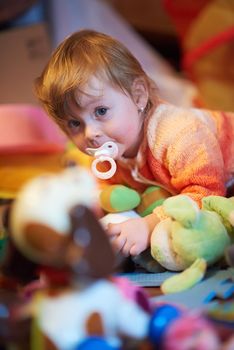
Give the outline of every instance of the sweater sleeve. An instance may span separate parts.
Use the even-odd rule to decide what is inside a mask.
[[[225,179],[223,159],[219,144],[215,136],[206,125],[196,122],[193,128],[185,129],[182,134],[179,134],[172,145],[168,147],[167,154],[167,166],[169,173],[171,176],[171,183],[178,193],[190,195],[188,196],[197,201],[200,206],[201,200],[204,196],[213,195],[225,195]]]
[[[166,158],[167,168],[171,178],[171,185],[175,188],[178,193],[190,195],[189,196],[193,199],[200,205],[203,197],[211,195],[225,195],[225,179],[223,158],[219,144],[215,135],[206,124],[198,120],[189,123],[188,121],[174,138],[174,142],[168,146]]]
[[[163,167],[167,173],[170,184],[177,194],[184,194],[189,196],[201,206],[201,201],[204,196],[213,195],[225,195],[225,178],[223,156],[217,139],[214,131],[203,121],[192,116],[187,117],[183,117],[176,116],[171,126],[165,123],[164,128],[167,127],[167,136],[161,137],[160,141],[164,140],[164,144],[161,148],[161,162]],[[154,211],[162,219],[165,215],[161,206]],[[153,150],[153,155],[157,158],[157,146]]]

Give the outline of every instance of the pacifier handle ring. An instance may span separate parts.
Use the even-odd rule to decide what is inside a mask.
[[[94,160],[91,165],[91,168],[94,174],[94,175],[100,179],[108,179],[112,177],[115,173],[117,168],[116,163],[113,159],[113,158],[105,156],[101,156],[101,157],[94,159]],[[111,167],[108,171],[104,172],[99,171],[97,168],[98,163],[103,162],[106,161],[110,163]]]

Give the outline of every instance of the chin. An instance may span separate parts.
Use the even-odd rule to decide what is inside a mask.
[[[129,149],[124,152],[123,153],[123,157],[128,158],[133,158],[137,155],[138,151],[138,148],[134,147],[133,149],[133,147]]]
[[[137,153],[136,152],[132,153],[134,152],[127,152],[129,151],[125,152],[122,156],[122,157],[126,158],[130,158],[128,159],[133,158],[135,157]]]

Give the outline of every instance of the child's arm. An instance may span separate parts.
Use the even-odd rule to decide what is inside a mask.
[[[138,218],[130,219],[122,223],[118,224],[109,224],[107,233],[112,239],[111,241],[116,252],[121,252],[125,256],[133,255],[137,255],[149,247],[151,235],[155,226],[156,226],[159,221],[159,217],[153,213],[143,218]]]
[[[214,128],[201,120],[188,111],[182,110],[181,115],[176,108],[175,113],[169,118],[164,118],[160,125],[156,125],[159,130],[153,129],[151,133],[158,136],[149,140],[149,144],[152,162],[157,159],[156,166],[152,166],[153,175],[160,181],[170,184],[176,194],[185,194],[189,196],[193,199],[200,205],[202,197],[210,195],[225,195],[225,167],[220,140],[217,136]],[[231,142],[227,138],[226,143]]]

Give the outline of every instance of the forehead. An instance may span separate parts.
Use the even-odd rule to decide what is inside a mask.
[[[93,76],[80,88],[75,90],[74,96],[75,96],[76,101],[81,107],[85,105],[90,101],[99,99],[104,96],[105,92],[110,85],[105,81],[102,79],[100,79],[95,76]]]

